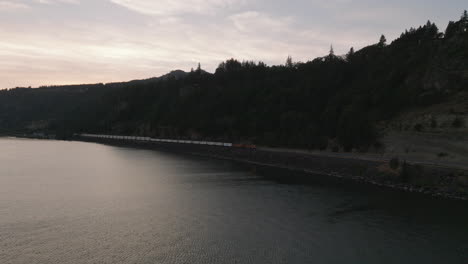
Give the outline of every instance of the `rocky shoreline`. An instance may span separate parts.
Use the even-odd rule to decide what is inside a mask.
[[[459,182],[458,176],[464,179],[468,176],[468,172],[456,169],[407,164],[397,169],[390,168],[388,162],[324,156],[313,154],[296,153],[224,147],[218,146],[194,145],[152,142],[125,141],[109,139],[93,139],[75,138],[75,140],[121,146],[125,146],[189,154],[204,157],[228,160],[256,166],[268,167],[304,173],[311,175],[324,175],[336,178],[347,179],[357,182],[388,188],[400,191],[423,194],[437,197],[461,200],[468,200],[468,188]]]

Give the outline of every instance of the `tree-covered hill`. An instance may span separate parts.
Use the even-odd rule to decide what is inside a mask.
[[[380,124],[407,110],[441,103],[459,93],[468,90],[468,16],[466,11],[460,20],[449,24],[444,33],[440,33],[436,25],[430,22],[418,28],[410,28],[389,45],[383,35],[377,44],[355,51],[351,48],[346,56],[336,56],[332,49],[329,55],[303,63],[294,63],[290,57],[282,66],[268,66],[261,62],[239,61],[231,59],[221,63],[213,75],[200,69],[187,73],[178,71],[165,77],[125,83],[40,88],[36,89],[11,89],[0,92],[0,130],[25,132],[44,131],[64,136],[81,132],[156,136],[160,137],[206,139],[241,142],[251,142],[262,145],[322,149],[333,142],[348,150],[355,148],[363,149],[379,144]]]

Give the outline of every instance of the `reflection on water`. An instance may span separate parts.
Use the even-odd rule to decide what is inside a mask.
[[[468,263],[468,211],[467,203],[439,199],[387,190],[319,176],[294,175],[289,172],[261,168],[253,169],[229,162],[197,158],[151,151],[75,142],[0,139],[0,263],[281,263]]]

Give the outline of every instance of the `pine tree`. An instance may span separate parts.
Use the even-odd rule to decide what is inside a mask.
[[[285,66],[288,68],[293,68],[294,66],[294,64],[291,56],[288,56],[286,62]]]
[[[446,29],[445,34],[445,38],[450,38],[455,35],[456,35],[456,31],[457,31],[455,22],[451,21],[450,21]]]
[[[465,10],[461,18],[461,22],[462,32],[467,32],[468,30],[468,14],[467,10]]]
[[[330,46],[329,57],[334,57],[335,55],[333,45]]]
[[[429,39],[439,38],[439,30],[437,26],[429,20],[428,20],[424,28],[425,30],[425,37]]]
[[[426,28],[431,28],[432,26],[432,24],[430,20],[428,20],[426,24]]]
[[[353,47],[351,47],[349,51],[346,56],[346,57],[348,60],[353,56],[355,52]]]
[[[378,45],[382,47],[386,46],[386,41],[387,43],[386,37],[382,34],[379,41]]]

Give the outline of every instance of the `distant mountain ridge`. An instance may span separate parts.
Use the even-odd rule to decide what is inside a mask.
[[[138,79],[127,81],[118,82],[100,83],[77,84],[61,85],[44,85],[37,88],[28,87],[24,87],[8,88],[2,90],[23,89],[46,89],[50,91],[53,90],[59,91],[57,90],[67,91],[74,92],[72,91],[78,92],[82,89],[91,88],[89,87],[107,86],[124,85],[132,83],[144,83],[153,82],[161,80],[170,78],[181,79],[187,77],[189,73],[182,70],[174,70],[158,77],[153,77],[145,79]]]
[[[124,84],[137,83],[148,83],[166,79],[173,78],[177,80],[180,79],[187,77],[187,76],[189,73],[182,70],[173,70],[173,71],[158,77],[153,77],[145,79],[135,80],[128,81],[124,82],[119,82],[107,83],[106,85]]]

